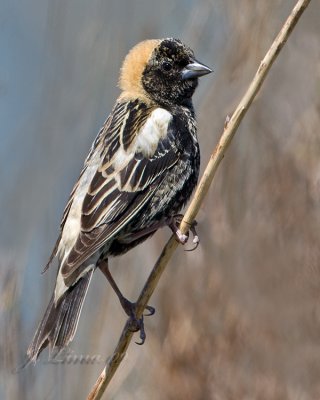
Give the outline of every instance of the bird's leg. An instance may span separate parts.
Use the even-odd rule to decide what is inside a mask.
[[[134,332],[140,331],[140,342],[135,342],[140,345],[144,343],[146,336],[144,328],[143,314],[139,320],[136,315],[136,303],[131,302],[126,298],[122,294],[118,286],[114,280],[111,274],[109,269],[107,260],[101,260],[98,266],[108,281],[118,297],[121,305],[125,312],[129,317],[130,329]],[[146,308],[148,312],[147,316],[153,315],[155,313],[155,309],[147,304]]]
[[[179,228],[182,220],[184,216],[181,214],[176,214],[170,218],[168,225],[176,236],[176,238],[181,244],[185,244],[188,240],[189,236],[189,231],[187,234],[183,234]],[[190,225],[190,230],[193,235],[193,239],[192,241],[195,245],[195,247],[191,249],[187,249],[186,251],[191,251],[195,250],[198,246],[200,241],[196,229],[197,222],[193,221]]]

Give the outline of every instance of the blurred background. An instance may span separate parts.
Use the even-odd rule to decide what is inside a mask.
[[[163,0],[159,1],[131,0],[0,0],[0,116],[1,120],[0,139],[1,226],[0,255],[0,399],[84,399],[103,366],[103,360],[111,355],[126,319],[114,294],[98,270],[94,276],[81,317],[76,338],[70,347],[71,354],[97,356],[95,363],[49,364],[47,352],[42,354],[38,363],[15,374],[11,371],[20,364],[53,290],[56,271],[52,268],[44,275],[39,275],[47,261],[57,236],[62,211],[91,144],[120,91],[116,85],[122,60],[132,45],[147,38],[178,37],[193,48],[198,59],[214,69],[214,73],[202,79],[194,100],[198,116],[203,169],[222,131],[226,116],[234,110],[269,46],[295,4],[295,0]],[[197,399],[201,400],[248,399],[320,399],[320,133],[320,24],[320,2],[313,0],[306,11],[272,69],[258,97],[252,105],[218,171],[214,183],[198,217],[201,244],[195,253],[187,253],[179,248],[163,276],[151,302],[157,309],[155,316],[146,319],[147,340],[143,347],[132,344],[106,395],[108,399]],[[150,240],[125,256],[111,261],[111,270],[124,293],[132,300],[136,299],[170,232],[164,228]]]

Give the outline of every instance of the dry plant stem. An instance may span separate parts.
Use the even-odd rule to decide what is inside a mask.
[[[239,125],[260,88],[268,72],[303,12],[311,0],[299,0],[267,53],[261,63],[249,87],[229,121],[226,122],[224,130],[219,142],[215,150],[212,154],[189,207],[186,212],[180,227],[182,233],[186,233],[190,225],[195,218],[210,186],[217,169]],[[120,339],[112,356],[107,363],[87,398],[87,400],[97,400],[101,398],[113,376],[125,355],[133,334],[129,329],[128,323],[126,324],[122,332]],[[165,268],[178,245],[173,235],[165,246],[140,294],[137,303],[137,316],[141,316]]]

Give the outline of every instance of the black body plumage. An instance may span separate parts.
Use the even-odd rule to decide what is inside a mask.
[[[210,72],[209,68],[197,62],[191,50],[175,38],[142,42],[131,51],[124,62],[120,79],[120,86],[123,91],[93,144],[77,183],[72,191],[61,222],[61,232],[49,262],[57,257],[59,266],[55,291],[27,353],[29,360],[35,361],[45,347],[58,350],[64,347],[73,339],[84,299],[94,270],[98,267],[103,271],[102,264],[107,262],[108,257],[121,255],[149,237],[160,227],[171,224],[172,217],[177,214],[189,199],[198,179],[200,158],[195,116],[191,98],[198,83],[198,77]],[[121,301],[122,295],[117,293]]]

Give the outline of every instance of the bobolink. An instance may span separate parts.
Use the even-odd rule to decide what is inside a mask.
[[[148,238],[161,227],[168,225],[177,235],[178,240],[184,243],[186,239],[179,231],[175,216],[188,200],[197,182],[199,170],[200,157],[196,131],[196,122],[191,98],[198,84],[198,77],[212,72],[209,68],[195,60],[193,51],[179,40],[170,38],[159,40],[147,40],[136,45],[125,58],[121,71],[119,83],[122,92],[113,109],[94,142],[79,178],[73,189],[62,218],[60,233],[46,269],[56,257],[59,263],[55,289],[44,316],[27,351],[28,360],[35,362],[41,351],[48,346],[50,351],[63,349],[74,337],[82,306],[92,275],[96,268],[100,268],[111,284],[127,314],[134,320],[134,304],[122,296],[108,269],[108,258],[122,254]],[[144,340],[142,319],[138,325]],[[151,314],[154,309],[148,307]]]

